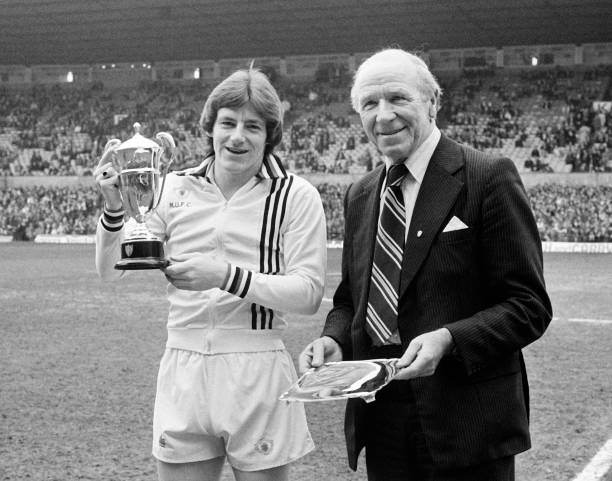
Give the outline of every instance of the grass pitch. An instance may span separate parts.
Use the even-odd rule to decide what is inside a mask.
[[[95,274],[92,245],[37,245],[29,243],[0,244],[0,466],[0,480],[156,480],[155,465],[150,455],[151,425],[157,366],[165,344],[165,280],[158,271],[135,272],[116,285],[102,283]],[[612,320],[612,255],[546,254],[545,273],[556,319],[542,338],[524,350],[531,386],[533,449],[517,457],[517,481],[571,481],[612,434],[612,322],[575,322],[570,319]],[[332,479],[342,481],[365,479],[363,464],[355,475],[346,466],[342,428],[343,402],[307,404],[310,427],[317,449],[294,465],[291,478],[295,480]],[[325,300],[316,316],[291,316],[286,345],[295,358],[306,343],[318,336],[330,303]],[[328,299],[338,281],[340,251],[329,251]],[[227,470],[223,479],[233,479]]]

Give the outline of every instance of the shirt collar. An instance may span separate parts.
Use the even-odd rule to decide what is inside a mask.
[[[441,137],[441,132],[435,124],[432,131],[425,141],[403,162],[414,179],[420,184],[422,183],[424,176],[430,160],[438,144]],[[390,160],[385,158],[386,168],[387,172],[391,164]]]
[[[263,161],[260,169],[256,176],[257,178],[264,179],[288,178],[288,174],[279,158],[273,154],[269,154]],[[203,161],[199,166],[185,170],[184,173],[188,175],[200,176],[204,176],[208,182],[212,182],[213,175],[214,155],[211,155],[203,160]]]

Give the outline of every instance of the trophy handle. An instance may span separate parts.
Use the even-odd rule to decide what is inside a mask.
[[[103,150],[103,154],[107,153],[109,150],[113,149],[119,145],[121,144],[121,140],[116,138],[111,138],[113,139],[109,139],[105,145]]]
[[[156,134],[155,138],[160,141],[165,152],[170,150],[170,161],[166,164],[167,170],[170,166],[174,160],[175,156],[176,146],[175,142],[173,138],[169,133],[165,132],[160,132]]]
[[[174,139],[169,133],[165,132],[160,132],[156,134],[155,138],[159,140],[163,148],[164,152],[169,151],[170,153],[169,160],[166,164],[162,163],[163,167],[163,171],[159,173],[162,175],[162,184],[158,198],[152,210],[156,210],[160,202],[163,191],[164,191],[165,183],[168,171],[175,158],[176,145]]]
[[[109,151],[114,151],[121,143],[122,141],[116,138],[112,138],[107,141],[104,147],[102,157],[104,157]],[[121,167],[117,163],[116,158],[113,152],[111,159],[112,164],[118,175],[121,171]]]

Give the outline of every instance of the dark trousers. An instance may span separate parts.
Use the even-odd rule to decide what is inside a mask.
[[[365,452],[368,480],[373,481],[515,481],[514,455],[478,465],[461,468],[449,468],[445,469],[435,466],[428,450],[418,415],[409,381],[393,381],[377,393],[375,401],[366,405],[366,441]],[[380,355],[386,353],[377,352],[378,357],[399,357],[395,352],[388,356]]]

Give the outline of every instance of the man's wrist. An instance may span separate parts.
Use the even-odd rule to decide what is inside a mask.
[[[121,230],[124,224],[124,212],[122,207],[118,209],[114,210],[110,209],[105,202],[102,214],[100,218],[100,221],[104,229],[110,232],[117,232]]]
[[[104,208],[107,212],[112,213],[117,213],[123,211],[123,206],[121,202],[117,203],[109,203],[108,201],[104,201]]]
[[[449,329],[444,327],[439,330],[445,335],[446,339],[446,347],[444,353],[446,355],[453,354],[457,351],[456,350],[454,339]]]

